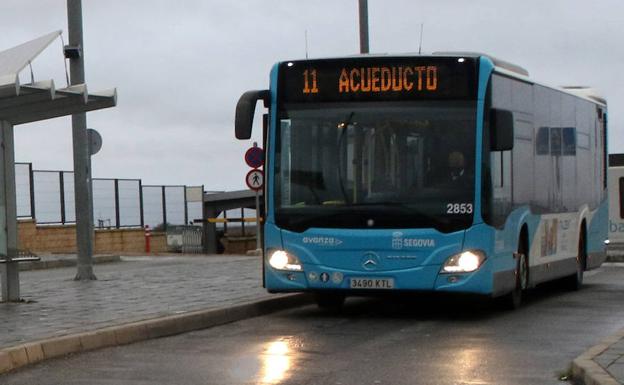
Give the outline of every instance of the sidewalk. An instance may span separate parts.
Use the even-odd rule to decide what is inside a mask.
[[[0,303],[0,324],[2,328],[0,335],[0,355],[16,346],[61,336],[67,336],[165,317],[174,318],[172,324],[181,323],[181,315],[200,316],[205,320],[207,310],[229,308],[262,300],[281,298],[267,293],[261,284],[261,267],[259,257],[237,256],[179,256],[171,257],[160,256],[156,257],[122,257],[122,262],[94,265],[94,272],[99,280],[83,282],[73,281],[77,268],[65,268],[25,271],[20,274],[21,294],[26,303]],[[21,366],[14,363],[13,368]],[[113,330],[114,334],[120,330]]]
[[[598,345],[594,346],[573,361],[572,366],[573,375],[577,379],[582,381],[581,383],[587,385],[624,385],[624,329],[621,329],[619,332],[609,337]],[[620,251],[608,254],[607,262],[624,262],[624,254]]]
[[[576,379],[583,380],[579,383],[587,385],[620,385],[624,384],[624,329],[621,329],[619,332],[611,336],[601,343],[591,348],[572,362],[572,367],[573,375]]]
[[[48,337],[76,333],[127,322],[203,309],[219,307],[228,304],[235,304],[269,296],[262,287],[259,260],[251,257],[196,257],[125,257],[122,263],[93,266],[98,280],[85,282],[74,281],[76,268],[66,268],[21,272],[21,297],[28,303],[0,303],[0,323],[4,329],[0,336],[0,348]]]

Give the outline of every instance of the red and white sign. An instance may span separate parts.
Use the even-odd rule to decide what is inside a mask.
[[[253,168],[258,168],[264,165],[264,152],[262,148],[255,146],[248,149],[245,154],[244,158],[247,165]]]
[[[245,179],[248,187],[253,190],[258,191],[262,189],[264,181],[264,174],[262,170],[256,169],[251,169],[247,174]]]

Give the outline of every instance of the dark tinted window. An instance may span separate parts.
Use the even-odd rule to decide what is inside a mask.
[[[562,151],[563,155],[576,155],[576,131],[575,127],[562,127]]]
[[[537,155],[548,155],[550,152],[550,140],[549,127],[539,127],[536,138],[536,149]]]
[[[310,227],[355,228],[435,228],[446,232],[468,227],[472,222],[474,190],[475,102],[434,101],[430,102],[325,104],[295,105],[281,110],[277,135],[275,187],[276,222],[280,227],[301,232]]]
[[[484,183],[483,192],[489,195],[490,205],[482,205],[486,210],[490,210],[489,217],[494,218],[515,207],[529,205],[534,213],[559,212],[573,212],[586,203],[593,210],[605,196],[600,179],[604,176],[602,159],[604,155],[606,114],[594,103],[554,89],[494,74],[491,83],[491,107],[512,111],[514,118],[514,145],[511,158],[511,191],[507,191],[505,178],[508,166],[504,153],[490,153],[484,176],[489,179],[489,183]],[[507,205],[510,198],[513,205]],[[493,218],[489,224],[497,222]]]
[[[550,127],[550,151],[551,155],[561,155],[562,151],[561,127]]]

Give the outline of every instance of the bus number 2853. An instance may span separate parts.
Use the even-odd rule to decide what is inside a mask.
[[[448,203],[446,206],[446,213],[449,214],[471,214],[473,211],[473,205],[470,203]]]

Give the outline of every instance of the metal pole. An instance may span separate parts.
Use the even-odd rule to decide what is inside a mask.
[[[66,220],[66,214],[65,201],[64,180],[64,172],[59,170],[60,197],[61,224],[65,226]]]
[[[260,241],[261,235],[260,207],[259,198],[259,192],[257,189],[255,192],[256,214],[256,250],[261,250],[261,239]]]
[[[93,251],[93,207],[91,169],[91,161],[88,147],[87,124],[86,113],[72,115],[72,130],[74,165],[74,179],[77,247],[77,273],[74,280],[92,280],[97,279],[93,272],[93,263],[92,259]],[[81,0],[67,0],[69,46],[79,48],[79,55],[70,59],[70,77],[72,85],[85,83],[84,56],[82,26],[82,13]]]
[[[35,211],[35,205],[34,184],[34,172],[32,167],[32,163],[29,163],[29,182],[30,192],[29,190],[30,196],[30,203],[31,217],[34,222],[36,220]]]
[[[167,229],[167,217],[166,198],[166,188],[163,184],[162,189],[162,204],[163,224],[163,231],[166,231]]]
[[[241,207],[241,228],[242,228],[241,232],[241,236],[244,237],[245,237],[245,220],[244,209],[245,208]]]
[[[207,254],[217,254],[218,249],[217,245],[218,241],[217,236],[216,223],[208,221],[208,218],[216,218],[219,214],[214,206],[209,206],[204,203],[204,213],[203,217],[204,225],[204,238],[205,242],[204,247],[204,252]]]
[[[188,207],[187,190],[188,186],[185,185],[184,188],[184,222],[185,226],[189,225],[188,214]]]
[[[143,191],[142,180],[140,180],[138,181],[139,185],[139,194],[140,214],[140,224],[142,228],[143,228],[145,224],[144,221],[144,216],[143,197]]]
[[[0,159],[3,165],[0,169],[0,183],[2,186],[0,189],[0,204],[4,205],[3,211],[0,215],[4,216],[3,220],[0,224],[4,230],[0,232],[0,253],[7,262],[0,267],[0,279],[2,282],[2,297],[3,301],[7,301],[16,302],[20,300],[19,269],[17,263],[9,261],[18,256],[17,245],[17,221],[16,198],[15,173],[14,148],[13,126],[8,122],[0,121],[1,140],[2,146],[0,146]]]
[[[120,208],[119,185],[119,181],[118,179],[114,179],[114,186],[115,194],[114,198],[115,202],[115,219],[116,223],[115,228],[119,229],[121,225],[120,222]]]
[[[368,19],[368,4],[367,0],[359,0],[359,18],[360,40],[360,53],[364,54],[369,53],[369,42]]]

